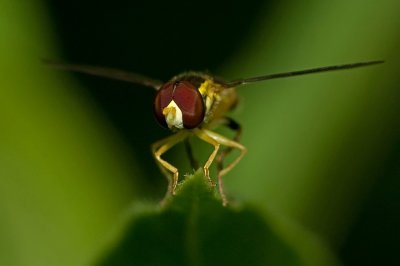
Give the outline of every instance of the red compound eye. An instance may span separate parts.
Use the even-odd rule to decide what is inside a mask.
[[[205,112],[204,102],[200,93],[190,82],[186,81],[180,81],[178,82],[169,82],[162,86],[158,92],[155,99],[154,106],[154,110],[155,116],[158,122],[164,127],[168,127],[166,122],[163,113],[164,108],[168,106],[172,99],[180,109],[182,113],[183,126],[187,129],[191,129],[196,127],[201,124],[204,118]]]
[[[172,82],[168,82],[161,87],[157,93],[154,102],[154,113],[157,120],[160,125],[166,128],[168,128],[165,118],[163,114],[163,109],[171,102],[172,98],[174,84]]]

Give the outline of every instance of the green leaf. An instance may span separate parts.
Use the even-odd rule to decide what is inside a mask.
[[[186,177],[182,185],[178,188],[175,196],[171,197],[163,207],[137,205],[133,210],[127,226],[122,234],[122,238],[103,260],[99,265],[300,265],[309,264],[304,259],[304,255],[292,242],[287,240],[273,225],[254,208],[247,206],[238,205],[223,207],[221,201],[199,170],[195,175]],[[324,265],[329,265],[328,261],[335,261],[329,257]]]

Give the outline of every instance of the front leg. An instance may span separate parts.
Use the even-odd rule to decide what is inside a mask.
[[[179,173],[178,169],[168,162],[161,158],[161,155],[166,152],[178,143],[184,140],[188,136],[188,132],[183,130],[184,131],[180,131],[173,135],[159,141],[158,141],[152,145],[152,152],[154,156],[159,167],[164,174],[167,178],[169,183],[167,192],[164,199],[170,195],[174,195],[178,180]],[[172,177],[170,176],[172,172]]]
[[[209,176],[209,167],[213,161],[221,144],[229,148],[237,148],[240,152],[239,156],[234,159],[229,165],[219,171],[218,176],[219,190],[224,206],[226,206],[228,202],[227,198],[224,192],[222,178],[223,174],[224,175],[232,169],[243,157],[246,153],[247,149],[241,144],[216,133],[205,129],[194,129],[193,132],[201,139],[213,145],[214,147],[214,152],[211,154],[204,167],[204,171],[207,178],[211,180]]]
[[[215,186],[215,184],[210,177],[209,172],[209,168],[216,156],[220,147],[220,143],[208,135],[204,129],[193,129],[193,131],[197,137],[208,143],[209,143],[214,146],[214,150],[209,157],[203,168],[204,170],[204,174],[207,179],[212,186]]]

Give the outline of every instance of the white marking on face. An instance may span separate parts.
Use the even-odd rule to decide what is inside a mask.
[[[184,128],[183,125],[182,113],[180,109],[174,101],[172,100],[168,105],[168,106],[163,109],[163,114],[165,117],[166,122],[168,126],[170,129],[174,128],[174,127],[178,129],[182,129]]]

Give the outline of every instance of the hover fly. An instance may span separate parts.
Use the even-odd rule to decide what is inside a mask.
[[[213,146],[213,150],[203,167],[204,174],[210,184],[214,185],[209,173],[209,169],[214,160],[216,160],[218,188],[224,206],[228,203],[223,187],[222,177],[235,167],[247,152],[247,148],[239,142],[241,131],[240,125],[225,114],[236,106],[238,99],[236,92],[236,87],[251,83],[274,79],[331,71],[349,69],[383,63],[383,61],[370,61],[357,63],[329,66],[260,76],[229,81],[224,81],[207,74],[199,72],[185,72],[174,77],[167,82],[163,82],[137,74],[114,69],[87,65],[63,64],[51,62],[46,62],[56,68],[130,82],[153,88],[155,92],[155,97],[153,105],[153,111],[156,119],[160,125],[171,130],[175,134],[156,142],[152,146],[152,152],[157,164],[168,179],[169,184],[166,196],[174,195],[178,183],[179,171],[175,166],[165,160],[161,156],[178,143],[184,141],[190,162],[194,170],[199,167],[193,157],[188,137],[195,136]],[[212,131],[215,127],[225,126],[236,132],[232,140]],[[234,149],[240,150],[240,154],[227,165],[223,164],[224,158]],[[222,145],[225,149],[219,152]]]

